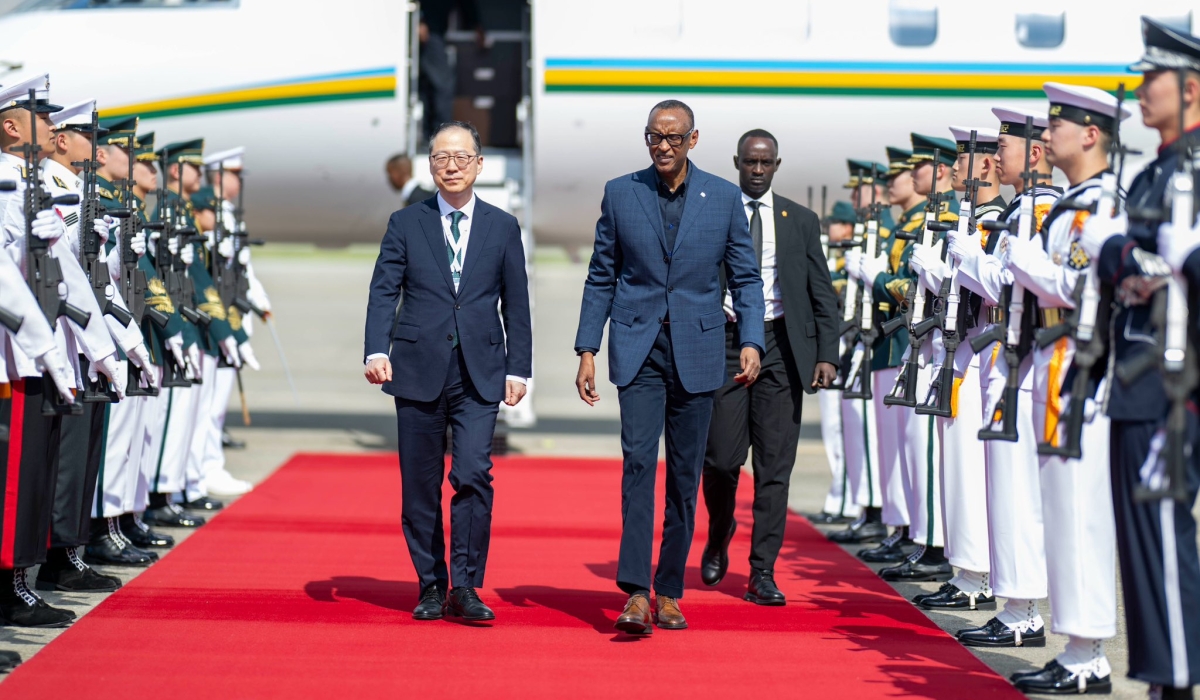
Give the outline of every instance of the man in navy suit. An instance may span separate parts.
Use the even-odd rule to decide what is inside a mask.
[[[606,183],[574,349],[580,358],[576,389],[589,406],[600,400],[595,381],[594,356],[600,347],[605,323],[609,321],[610,380],[618,387],[624,459],[622,483],[622,536],[616,585],[630,595],[616,628],[631,634],[649,634],[654,624],[667,630],[688,627],[680,609],[686,561],[693,535],[696,502],[715,390],[726,382],[724,316],[719,271],[724,265],[741,338],[739,382],[752,383],[758,375],[764,339],[762,283],[739,188],[694,166],[686,156],[699,140],[691,108],[681,102],[668,99],[651,109],[644,137],[654,165]],[[653,586],[655,593],[654,616],[650,604],[651,572],[658,445],[665,426],[667,459],[665,524]]]
[[[515,406],[525,394],[532,363],[532,336],[525,261],[520,229],[514,217],[476,198],[472,189],[483,163],[478,133],[469,123],[449,122],[441,125],[430,139],[430,169],[439,191],[436,196],[392,214],[377,260],[370,289],[365,338],[366,379],[395,397],[402,482],[402,526],[421,588],[421,598],[412,616],[420,620],[440,619],[444,613],[473,621],[494,620],[494,613],[480,600],[476,591],[483,583],[490,536],[492,502],[491,449],[499,401]],[[447,573],[441,501],[447,423],[452,426],[451,501],[450,569]],[[404,300],[397,319],[395,310],[402,293]]]

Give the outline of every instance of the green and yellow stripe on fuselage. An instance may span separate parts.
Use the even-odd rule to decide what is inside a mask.
[[[1139,77],[1129,73],[1125,65],[1092,64],[970,63],[933,63],[825,61],[761,61],[685,59],[546,59],[544,82],[546,92],[590,92],[611,93],[670,92],[728,94],[932,97],[1043,97],[1042,84],[1051,81],[1093,86],[1115,92],[1119,83],[1132,83]]]

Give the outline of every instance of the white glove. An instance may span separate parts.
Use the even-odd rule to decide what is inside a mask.
[[[250,265],[251,256],[249,247],[243,247],[238,252],[238,262],[244,267]],[[831,269],[832,272],[837,270]]]
[[[119,399],[124,399],[127,381],[127,374],[120,371],[120,365],[115,354],[106,357],[97,362],[89,362],[88,375],[89,381],[96,382],[99,373],[108,378],[112,387]]]
[[[238,347],[237,340],[231,335],[222,340],[219,345],[222,353],[228,363],[234,367],[241,367],[241,360],[238,351]]]
[[[960,260],[973,258],[983,252],[977,241],[970,236],[962,234],[956,231],[949,231],[947,234],[948,254],[954,257],[955,260]]]
[[[33,234],[38,238],[43,240],[54,241],[66,234],[66,227],[61,217],[52,209],[39,211],[35,217],[32,226]]]
[[[152,363],[148,350],[144,344],[139,344],[127,353],[130,362],[143,371],[143,375],[147,381],[148,387],[153,388],[158,388],[158,374]]]
[[[150,240],[155,241],[159,240],[161,237],[161,232],[157,230],[150,231],[149,238]],[[145,231],[143,229],[143,234]]]
[[[187,266],[190,266],[193,262],[195,253],[194,246],[188,244],[183,247],[179,254],[182,262]]]
[[[1019,269],[1023,269],[1027,267],[1032,258],[1043,252],[1040,247],[1035,245],[1032,239],[1026,240],[1022,240],[1016,235],[1007,238],[1007,266]]]
[[[106,216],[94,219],[93,226],[94,230],[104,244],[108,241],[110,234],[110,228],[114,222],[113,218]]]
[[[132,250],[136,255],[141,256],[145,254],[147,246],[145,230],[138,232],[131,237],[129,243]]]
[[[188,374],[192,379],[196,379],[200,378],[201,372],[201,352],[198,344],[192,344],[187,347],[188,366],[189,370]]]
[[[75,402],[75,390],[74,375],[61,353],[56,346],[37,359],[38,368],[49,375],[63,400],[67,402]]]
[[[835,273],[838,271],[837,266],[837,259],[830,256],[827,260],[827,270],[831,273]],[[249,252],[244,248],[239,254],[239,262],[241,258],[241,252]]]
[[[174,256],[179,254],[179,242],[177,237],[173,237],[168,240],[167,245],[167,249],[170,255]]]
[[[167,338],[165,344],[172,354],[176,362],[177,366],[181,367],[185,366],[185,361],[183,351],[183,340],[181,332]]]
[[[863,256],[861,248],[854,248],[846,251],[844,257],[845,263],[844,268],[848,275],[852,279],[859,279],[861,260]]]
[[[914,244],[909,263],[913,271],[919,274],[927,270],[929,265],[935,257],[931,247],[927,247],[921,244]]]
[[[242,363],[257,371],[261,369],[260,365],[249,342],[245,342],[238,345],[238,349]]]
[[[1181,230],[1175,230],[1172,223],[1168,222],[1160,226],[1158,237],[1158,252],[1174,272],[1178,273],[1191,253],[1200,246],[1200,227]]]
[[[889,265],[889,257],[886,253],[874,259],[864,258],[861,271],[863,283],[868,286],[873,286],[876,277],[886,271]]]
[[[210,230],[204,232],[205,246],[210,251],[214,243],[215,237],[215,232]]]
[[[227,260],[233,258],[234,254],[233,238],[227,237],[221,240],[217,247],[218,254],[223,258]]]
[[[1083,230],[1079,240],[1081,247],[1090,258],[1097,258],[1105,242],[1114,236],[1124,233],[1128,228],[1128,221],[1125,213],[1121,212],[1117,217],[1105,216],[1099,214],[1088,217],[1084,223]]]

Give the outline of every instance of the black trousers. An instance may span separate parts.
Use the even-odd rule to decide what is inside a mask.
[[[13,381],[10,385],[11,397],[0,401],[0,422],[9,425],[8,443],[0,443],[0,481],[3,485],[3,492],[0,496],[0,569],[26,568],[45,562],[55,487],[56,465],[60,440],[60,418],[42,416],[43,390],[56,391],[52,385],[38,377]]]
[[[803,390],[783,321],[778,319],[765,332],[765,351],[758,380],[748,387],[730,380],[716,392],[704,461],[703,486],[709,517],[709,540],[719,542],[726,537],[734,521],[735,499],[741,468],[745,464],[749,448],[753,445],[753,468],[754,490],[752,544],[749,561],[751,568],[772,570],[782,545],[786,524],[789,484],[796,456],[801,421]],[[740,372],[740,342],[735,324],[728,324],[726,330],[726,350],[728,370],[731,377]]]
[[[483,584],[490,539],[491,516],[493,499],[491,451],[499,405],[484,400],[472,384],[460,348],[452,354],[442,395],[433,401],[422,402],[396,398],[399,453],[402,481],[402,525],[408,547],[422,590],[432,583],[480,588]],[[452,427],[450,483],[455,493],[451,500],[450,570],[448,574],[442,510],[442,487],[445,476],[446,424]]]
[[[693,536],[696,503],[703,460],[702,448],[711,414],[713,392],[691,393],[684,388],[675,371],[670,326],[664,323],[648,356],[631,383],[618,389],[621,418],[621,441],[623,453],[622,496],[622,532],[617,579],[618,588],[628,593],[651,588],[658,594],[674,598],[683,597],[686,562]],[[655,512],[655,489],[659,444],[665,428],[666,442],[665,514],[657,567],[651,582],[651,570]]]
[[[438,126],[453,119],[453,105],[456,81],[454,67],[450,64],[445,36],[430,32],[427,41],[420,46],[418,89],[421,99],[424,104],[424,119],[425,137],[427,140]]]
[[[62,417],[61,435],[50,542],[50,547],[76,547],[88,544],[91,528],[91,515],[105,444],[105,424],[107,412],[105,403],[83,403],[83,415]],[[85,377],[89,366],[86,358],[80,356],[81,372]]]
[[[1110,437],[1112,490],[1120,568],[1124,594],[1129,657],[1129,676],[1145,682],[1185,688],[1200,682],[1200,554],[1197,549],[1197,527],[1191,511],[1200,485],[1200,455],[1194,447],[1188,473],[1188,504],[1170,501],[1135,502],[1134,491],[1143,482],[1144,474],[1161,473],[1162,464],[1143,470],[1151,451],[1157,448],[1155,436],[1159,423],[1112,421]],[[1192,415],[1192,444],[1196,446],[1197,426]]]

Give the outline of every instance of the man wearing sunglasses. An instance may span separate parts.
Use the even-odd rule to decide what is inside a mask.
[[[593,406],[598,399],[594,360],[609,321],[610,380],[618,387],[624,459],[622,483],[622,535],[616,585],[630,596],[615,628],[631,634],[651,634],[654,625],[664,629],[685,629],[688,624],[679,607],[687,557],[693,534],[696,502],[715,391],[726,382],[725,353],[726,315],[722,308],[721,267],[725,270],[741,341],[735,381],[750,385],[758,376],[764,340],[765,299],[755,251],[740,190],[736,185],[698,169],[687,157],[698,141],[692,110],[682,102],[668,99],[652,108],[644,136],[653,165],[606,183],[574,347],[581,360],[576,384],[581,399]],[[666,426],[666,504],[663,536],[653,580],[656,602],[652,615],[650,596],[658,444]]]

